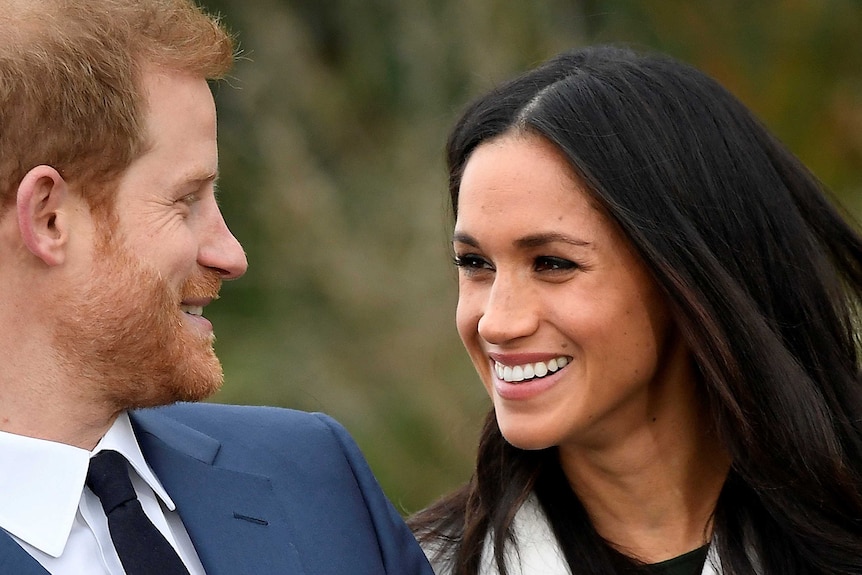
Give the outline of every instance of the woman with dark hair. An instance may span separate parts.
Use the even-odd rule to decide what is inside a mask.
[[[862,390],[857,329],[862,302],[862,238],[831,205],[817,180],[738,100],[701,72],[668,58],[611,47],[594,47],[565,53],[477,99],[458,121],[448,141],[449,188],[456,220],[453,245],[459,273],[458,331],[493,403],[481,435],[475,473],[469,483],[410,520],[439,574],[751,574],[862,574]]]

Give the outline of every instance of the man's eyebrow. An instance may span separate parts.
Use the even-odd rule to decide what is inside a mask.
[[[210,183],[217,184],[220,175],[218,171],[214,171],[212,172],[208,172],[197,175],[194,174],[190,176],[189,181],[200,184]]]
[[[202,170],[198,171],[190,172],[177,179],[176,183],[174,187],[178,189],[198,188],[211,183],[216,190],[217,188],[219,176],[219,171],[206,171]]]

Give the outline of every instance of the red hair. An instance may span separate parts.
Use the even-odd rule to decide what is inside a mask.
[[[205,13],[191,0],[13,0],[0,16],[0,212],[14,202],[15,191],[26,173],[36,165],[49,164],[79,189],[93,209],[110,212],[113,196],[110,185],[144,149],[147,136],[144,129],[145,99],[141,79],[144,66],[189,73],[207,79],[220,79],[233,67],[234,41],[217,19]]]

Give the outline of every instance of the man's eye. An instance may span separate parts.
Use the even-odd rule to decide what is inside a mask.
[[[579,267],[576,263],[562,258],[546,256],[542,256],[535,259],[534,267],[535,271],[541,272],[544,271],[566,271],[576,269]]]
[[[453,262],[457,267],[465,270],[466,271],[476,271],[485,269],[492,270],[493,266],[487,260],[477,255],[469,254],[467,255],[457,255],[453,258]]]
[[[197,193],[193,193],[185,195],[177,200],[178,203],[182,203],[188,205],[192,205],[198,202],[200,198]]]

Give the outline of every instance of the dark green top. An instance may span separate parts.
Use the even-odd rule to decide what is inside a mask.
[[[707,545],[684,554],[658,563],[652,564],[647,566],[647,572],[651,575],[701,575],[707,555],[708,549]]]

